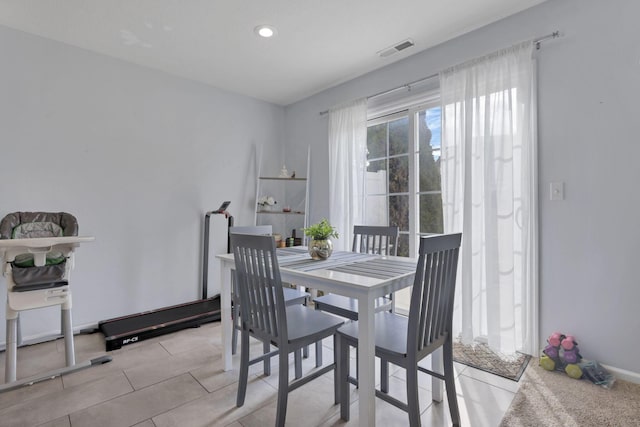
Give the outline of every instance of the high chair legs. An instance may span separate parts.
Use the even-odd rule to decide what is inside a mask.
[[[62,323],[62,332],[64,337],[65,343],[65,358],[66,366],[71,366],[75,365],[74,336],[73,338],[72,322],[71,309],[61,309]]]
[[[5,383],[10,383],[16,381],[17,373],[17,348],[21,340],[19,336],[19,317],[12,319],[7,319],[6,326],[6,351],[5,374]],[[61,309],[61,315],[62,333],[64,337],[65,345],[65,362],[67,367],[71,367],[75,365],[75,358],[74,341],[72,325],[71,309]]]
[[[5,363],[5,383],[15,382],[16,378],[17,354],[17,344],[18,340],[17,335],[17,326],[18,318],[13,319],[7,319],[6,328],[6,350],[5,354],[6,358]]]

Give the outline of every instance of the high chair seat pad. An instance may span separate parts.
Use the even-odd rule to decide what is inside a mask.
[[[56,237],[64,236],[63,230],[58,224],[48,221],[23,223],[13,228],[11,239],[26,238]]]
[[[5,216],[0,223],[0,238],[4,239],[23,238],[48,237],[71,236],[77,236],[78,232],[78,224],[76,219],[73,215],[63,212],[51,213],[53,212],[14,212]],[[56,225],[57,228],[46,224],[41,223],[49,223]],[[31,223],[41,224],[37,225],[27,225]],[[13,236],[17,232],[20,236]],[[42,233],[53,233],[48,235]],[[33,233],[33,235],[28,234]]]

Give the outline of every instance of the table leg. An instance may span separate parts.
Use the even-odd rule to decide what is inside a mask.
[[[231,268],[229,263],[223,262],[221,260],[220,276],[221,298],[221,317],[222,339],[222,354],[223,368],[226,372],[232,370],[232,361],[231,346],[233,322],[231,316]]]
[[[375,341],[374,318],[374,299],[369,295],[358,297],[359,313],[359,331],[358,358],[359,370],[358,374],[359,392],[359,425],[373,427],[375,426]]]

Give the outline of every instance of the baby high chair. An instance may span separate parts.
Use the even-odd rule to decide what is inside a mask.
[[[5,385],[0,386],[0,392],[25,384],[29,384],[101,363],[111,361],[109,357],[98,358],[82,364],[76,364],[75,359],[71,312],[72,301],[69,280],[74,264],[73,252],[81,243],[94,240],[94,237],[78,237],[78,226],[76,218],[69,213],[23,212],[14,212],[4,217],[0,223],[0,256],[4,265],[3,272],[7,284]],[[21,311],[47,307],[61,305],[61,327],[65,342],[65,355],[66,367],[44,374],[16,381],[17,347],[21,342],[19,323],[19,315]]]

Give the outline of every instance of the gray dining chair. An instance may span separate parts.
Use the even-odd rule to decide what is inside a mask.
[[[237,286],[241,300],[241,356],[240,371],[237,395],[237,407],[243,406],[245,400],[248,378],[248,370],[250,365],[277,355],[279,360],[279,374],[276,419],[276,426],[284,426],[289,392],[334,369],[334,402],[339,403],[336,363],[338,352],[338,344],[335,333],[344,322],[339,318],[313,310],[301,305],[286,306],[276,252],[275,240],[270,236],[231,234],[230,239],[235,261]],[[334,359],[332,363],[314,370],[310,373],[289,383],[288,354],[328,337],[334,337]],[[249,336],[272,344],[276,350],[250,360]]]
[[[453,351],[451,334],[453,305],[458,257],[462,233],[422,237],[420,241],[419,256],[412,292],[408,318],[389,312],[380,312],[375,315],[375,355],[381,359],[381,380],[380,389],[375,392],[377,397],[407,412],[410,426],[420,426],[420,411],[418,397],[418,371],[424,372],[445,381],[446,390],[450,413],[454,426],[460,426],[459,410],[457,405],[453,365]],[[339,360],[341,419],[349,421],[349,346],[358,347],[358,321],[345,324],[338,331],[340,355]],[[407,404],[389,395],[388,366],[389,362],[406,369]],[[443,347],[444,375],[418,366],[418,362],[441,347]]]
[[[237,290],[235,282],[235,274],[232,274],[231,280],[232,298],[232,324],[234,325],[232,333],[232,353],[234,356],[237,352],[237,345],[238,333],[241,329],[240,318],[240,296]],[[307,305],[310,298],[310,294],[299,289],[295,289],[287,287],[283,287],[285,305],[294,305],[298,304]],[[229,228],[229,234],[235,234],[264,235],[272,236],[272,225],[260,225],[258,226],[234,226]],[[301,375],[301,360],[299,360],[300,354],[296,352],[296,379]],[[271,367],[270,360],[265,359],[263,371],[265,375],[271,375]],[[270,344],[267,342],[263,342],[263,349],[266,354],[270,351]],[[308,347],[303,348],[304,357],[308,357]]]
[[[397,242],[399,234],[399,228],[396,226],[366,226],[356,225],[354,228],[352,250],[354,252],[397,256]],[[327,294],[314,299],[314,306],[316,310],[325,311],[354,321],[358,319],[358,303],[357,299],[335,294]],[[374,305],[375,312],[386,311],[391,311],[393,308],[393,295],[391,294],[385,296],[376,298]],[[315,356],[322,358],[321,354]],[[355,384],[355,378],[352,382]]]
[[[399,230],[397,226],[360,226],[354,226],[352,252],[397,256],[397,243],[399,234]],[[353,320],[358,320],[358,304],[357,299],[334,294],[327,294],[314,299],[314,305],[317,310],[326,311]],[[392,295],[377,298],[375,302],[375,311],[391,311],[393,302]]]
[[[240,329],[239,316],[240,312],[239,307],[239,296],[235,288],[235,279],[232,275],[232,316],[234,327],[232,338],[232,354],[236,354],[237,350],[237,336]],[[307,305],[311,297],[309,293],[300,290],[287,287],[283,287],[284,297],[286,305],[302,304]],[[230,227],[229,234],[243,234],[266,235],[272,235],[272,225],[260,225],[258,226],[238,226]]]

